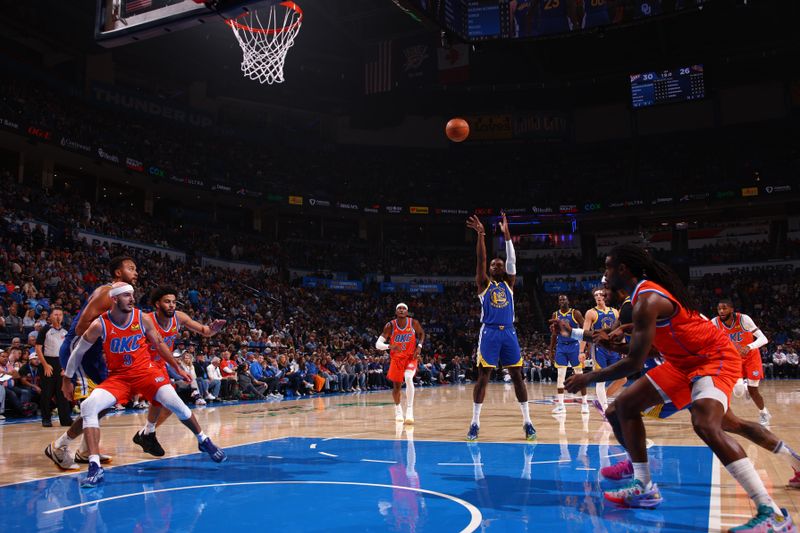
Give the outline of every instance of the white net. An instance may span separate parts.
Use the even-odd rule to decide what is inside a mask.
[[[302,23],[302,11],[296,4],[287,1],[254,9],[228,21],[243,52],[241,67],[244,77],[267,84],[280,83],[284,82],[284,65],[287,52],[293,45]]]

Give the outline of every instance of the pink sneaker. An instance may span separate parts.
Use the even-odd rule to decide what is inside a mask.
[[[603,477],[610,480],[618,480],[627,479],[633,477],[634,472],[631,460],[624,460],[607,467],[602,468],[600,472]]]
[[[794,470],[794,477],[789,480],[788,485],[789,487],[794,488],[800,489],[800,471],[796,470]]]

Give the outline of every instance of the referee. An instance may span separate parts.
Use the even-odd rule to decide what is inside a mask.
[[[63,312],[59,307],[53,307],[50,316],[50,324],[42,328],[39,332],[35,347],[36,353],[43,365],[42,390],[40,404],[42,415],[42,427],[52,427],[51,416],[52,408],[51,401],[54,394],[57,400],[58,413],[61,426],[70,426],[72,422],[70,414],[70,403],[65,397],[61,389],[61,378],[62,370],[59,359],[59,351],[67,332],[62,326]]]

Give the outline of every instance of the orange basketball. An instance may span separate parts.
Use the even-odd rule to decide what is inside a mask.
[[[449,139],[454,142],[463,142],[469,135],[469,125],[466,120],[459,118],[454,118],[449,120],[445,129],[446,134]]]

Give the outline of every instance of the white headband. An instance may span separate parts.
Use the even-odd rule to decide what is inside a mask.
[[[124,293],[129,293],[127,292],[134,293],[134,288],[129,284],[125,284],[111,289],[109,293],[109,297],[114,297]]]
[[[404,307],[407,311],[408,309],[408,305],[404,303],[400,303],[396,305],[396,310],[400,308],[400,307]]]

